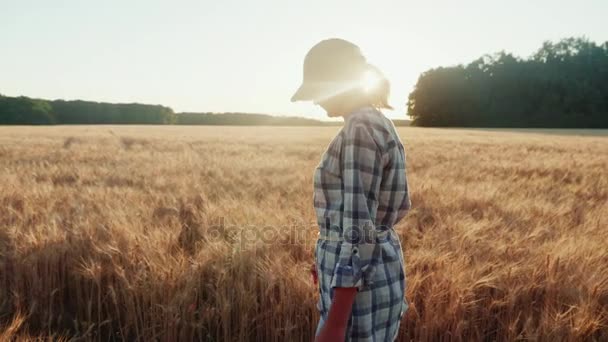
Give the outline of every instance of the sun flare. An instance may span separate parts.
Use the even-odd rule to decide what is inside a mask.
[[[363,79],[363,88],[365,92],[369,92],[373,90],[378,86],[380,79],[378,75],[373,72],[369,71],[364,74]]]

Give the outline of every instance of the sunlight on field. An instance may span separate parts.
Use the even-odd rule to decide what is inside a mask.
[[[312,173],[325,147],[339,128],[124,126],[60,126],[52,127],[0,127],[0,323],[0,339],[37,337],[52,339],[62,336],[96,340],[311,341],[318,316],[315,307],[316,291],[307,271],[312,260],[316,231],[312,200]],[[397,227],[405,251],[409,309],[404,318],[400,339],[422,341],[443,339],[463,340],[608,340],[608,137],[485,130],[399,128],[406,150],[413,209]]]

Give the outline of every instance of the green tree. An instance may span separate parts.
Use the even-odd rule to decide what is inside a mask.
[[[598,45],[584,38],[567,38],[556,43],[544,42],[540,49],[528,59],[521,59],[505,52],[483,56],[467,65],[432,69],[423,73],[419,78],[414,90],[409,95],[407,104],[408,114],[414,118],[412,124],[422,126],[470,126],[503,127],[583,127],[608,128],[608,42]]]

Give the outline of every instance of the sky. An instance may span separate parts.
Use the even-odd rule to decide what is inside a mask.
[[[335,37],[346,39],[360,46],[368,61],[381,69],[390,80],[392,88],[390,102],[396,110],[385,112],[391,118],[405,118],[405,103],[420,74],[431,68],[468,63],[483,55],[503,50],[521,57],[529,57],[547,40],[584,36],[599,43],[608,41],[608,0],[557,1],[553,0],[463,0],[459,1],[317,0],[298,1],[282,0],[222,0],[206,1],[108,0],[100,1],[78,0],[62,1],[0,0],[0,94],[11,96],[23,95],[36,98],[161,104],[171,107],[177,112],[245,112],[325,118],[323,110],[307,102],[290,103],[290,98],[301,82],[303,58],[311,46],[324,39]]]

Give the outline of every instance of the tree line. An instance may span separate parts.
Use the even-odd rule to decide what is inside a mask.
[[[423,126],[527,127],[566,128],[608,128],[608,42],[599,45],[584,38],[568,38],[555,43],[546,41],[537,52],[527,59],[518,58],[509,53],[503,52],[484,56],[466,65],[435,68],[421,74],[414,89],[409,96],[407,104],[408,113],[413,119],[412,125]]]
[[[8,97],[0,95],[0,124],[33,124],[37,125],[58,124],[163,124],[172,123],[174,119],[174,113],[171,108],[163,106],[132,103],[133,104],[118,104],[77,100],[73,101],[56,100],[52,101],[23,97]]]
[[[190,125],[255,125],[278,126],[339,126],[343,123],[339,121],[323,121],[315,119],[293,116],[274,116],[265,114],[245,113],[179,113],[175,115],[175,124]],[[393,119],[394,126],[408,126],[411,121],[408,120]]]
[[[180,113],[175,116],[175,123],[185,125],[261,125],[284,126],[302,126],[337,125],[341,123],[335,121],[329,122],[300,117],[288,116],[273,116],[265,114],[245,113]]]
[[[334,121],[323,121],[301,117],[287,116],[275,116],[263,114],[245,113],[175,113],[170,107],[134,103],[130,104],[119,104],[76,100],[72,101],[57,100],[53,101],[23,97],[8,97],[0,95],[0,125],[41,125],[64,124],[168,124],[191,125],[262,125],[285,126],[334,126],[342,123]],[[394,120],[396,126],[407,125],[410,121],[402,120]]]

